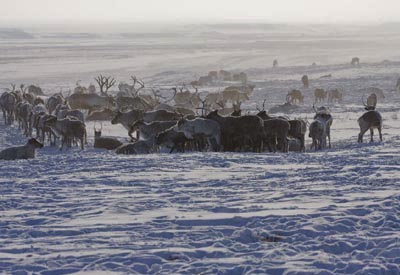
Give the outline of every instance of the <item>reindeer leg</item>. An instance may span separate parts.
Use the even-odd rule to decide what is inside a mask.
[[[383,129],[379,128],[378,129],[380,139],[381,143],[383,141],[382,136],[381,130]]]
[[[370,142],[373,142],[373,137],[374,133],[373,128],[370,128],[370,138],[371,136]]]
[[[328,135],[329,149],[331,149],[331,141],[330,132]]]

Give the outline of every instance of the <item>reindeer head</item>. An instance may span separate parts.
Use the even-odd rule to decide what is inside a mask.
[[[101,137],[102,133],[102,124],[99,125],[101,126],[100,129],[96,129],[96,125],[94,125],[94,137],[97,138]]]
[[[373,94],[372,94],[368,97],[367,101],[367,105],[364,101],[364,95],[362,98],[362,102],[364,106],[364,109],[368,111],[371,111],[376,109],[376,102],[377,104],[376,96],[377,95]],[[372,98],[371,99],[371,95],[373,97],[373,95],[376,95],[375,96],[376,97]]]
[[[118,124],[122,116],[122,112],[118,110],[115,112],[115,115],[113,119],[111,120],[111,124]]]
[[[27,144],[28,144],[32,146],[35,148],[42,148],[43,146],[43,144],[37,141],[35,138],[32,138],[28,140]]]

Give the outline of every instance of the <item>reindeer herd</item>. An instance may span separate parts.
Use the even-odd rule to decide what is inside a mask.
[[[311,123],[301,119],[291,119],[281,116],[272,116],[265,111],[265,99],[257,114],[241,114],[241,103],[249,99],[256,86],[243,83],[237,86],[230,86],[217,93],[208,93],[203,99],[194,85],[192,91],[184,85],[180,87],[171,87],[170,98],[158,89],[146,89],[152,93],[142,93],[145,89],[145,83],[132,75],[132,84],[121,83],[118,85],[119,93],[112,95],[109,91],[115,84],[115,79],[101,75],[95,78],[99,88],[99,94],[92,83],[88,88],[80,86],[78,81],[73,93],[65,97],[61,92],[46,97],[40,88],[32,85],[27,87],[21,84],[18,90],[15,84],[0,96],[0,106],[6,126],[17,123],[23,134],[31,138],[25,146],[10,148],[0,153],[0,159],[33,158],[32,149],[38,148],[47,143],[53,146],[59,143],[60,149],[78,144],[82,150],[88,144],[86,121],[108,121],[112,124],[121,124],[126,130],[131,142],[124,143],[115,138],[102,136],[102,128],[94,130],[94,147],[113,150],[118,154],[142,154],[159,152],[160,147],[169,148],[169,152],[202,151],[227,152],[284,152],[294,151],[305,152],[305,135],[308,127],[311,140],[311,150],[320,150],[331,146],[331,126],[334,119],[327,107],[314,108],[315,114]],[[366,111],[358,120],[360,128],[358,142],[362,142],[364,134],[369,130],[373,141],[374,128],[378,130],[382,142],[382,118],[379,112],[375,110],[378,96],[373,92],[364,104]],[[342,93],[337,89],[327,91],[315,89],[315,102],[319,103],[327,97],[329,102],[342,102]],[[299,90],[293,90],[288,94],[286,99],[289,104],[303,103],[304,97]],[[302,77],[304,86],[309,85],[307,77]]]

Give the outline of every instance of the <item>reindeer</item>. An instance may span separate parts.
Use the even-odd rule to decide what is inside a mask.
[[[324,149],[326,145],[326,136],[328,139],[329,148],[331,148],[331,142],[330,129],[333,122],[333,118],[329,111],[329,109],[323,106],[316,109],[314,105],[313,104],[313,108],[315,112],[314,121],[318,120],[324,124],[324,133],[325,139],[321,145]],[[317,129],[321,129],[320,125]],[[310,126],[310,132],[311,130],[311,124]]]
[[[183,132],[178,131],[177,127],[172,127],[156,135],[156,145],[161,146],[165,146],[170,149],[170,153],[172,153],[175,149],[179,152],[184,152],[187,144],[191,141],[187,138]]]
[[[82,151],[84,149],[84,145],[87,137],[86,128],[84,123],[76,119],[68,117],[63,119],[57,119],[55,116],[45,121],[45,126],[51,128],[53,132],[61,136],[61,145],[60,150],[62,150],[65,144],[70,146],[73,140],[77,138],[80,142],[81,148]]]
[[[222,93],[223,102],[234,102],[232,103],[243,102],[249,100],[249,97],[247,93],[240,90],[240,87],[236,87],[232,86],[234,87],[229,87],[225,89],[224,90]]]
[[[375,94],[377,97],[377,99],[381,100],[385,99],[385,96],[383,90],[379,88],[375,87],[368,87],[367,89],[366,87],[366,92],[371,94]]]
[[[233,81],[238,81],[243,83],[247,83],[248,77],[246,73],[242,72],[241,72],[237,74],[234,74],[232,77]]]
[[[198,82],[197,80],[198,86],[202,86],[211,85],[213,82],[213,77],[209,75],[205,76],[200,76]]]
[[[75,85],[77,86],[74,89],[73,94],[86,94],[88,93],[88,89],[85,87],[80,85],[80,81],[82,80],[78,80]]]
[[[149,141],[145,140],[140,140],[133,143],[127,143],[123,144],[117,148],[116,147],[115,153],[118,154],[124,154],[128,155],[135,154],[148,154],[153,153],[152,144],[149,144]]]
[[[276,58],[273,62],[273,68],[279,67],[278,66],[278,61]]]
[[[111,121],[115,115],[113,110],[109,109],[110,108],[106,108],[104,109],[99,111],[95,111],[90,114],[86,117],[86,121]]]
[[[46,105],[47,110],[48,108],[49,114],[52,114],[55,110],[57,106],[57,105],[62,104],[65,100],[61,93],[53,95],[48,99]]]
[[[327,94],[327,93],[324,89],[320,88],[316,88],[318,89],[315,89],[314,94],[315,98],[314,102],[316,103],[320,102],[324,102],[326,98]]]
[[[223,100],[223,96],[222,93],[218,92],[214,93],[208,93],[205,98],[205,104],[211,109],[217,109],[220,103],[221,104],[225,105],[227,103]]]
[[[294,89],[288,93],[286,97],[286,102],[291,104],[302,103],[304,102],[304,97],[301,92],[301,91]]]
[[[111,122],[113,124],[122,124],[124,128],[130,131],[131,127],[136,121],[141,120],[145,122],[162,121],[168,121],[177,120],[182,117],[174,112],[170,112],[163,110],[159,110],[147,112],[144,112],[140,110],[132,110],[128,112],[123,112],[117,111],[114,117]]]
[[[279,143],[283,152],[288,152],[288,139],[287,139],[290,127],[289,123],[286,119],[276,118],[272,118],[264,121],[264,140],[267,145],[270,152],[276,152],[277,146]]]
[[[24,132],[23,133],[24,135],[29,136],[30,132],[30,116],[32,111],[32,107],[33,107],[30,103],[26,102],[22,103],[21,104],[17,110],[18,110],[18,118],[21,124],[21,126]]]
[[[33,93],[27,92],[28,88],[27,86],[26,88],[24,84],[21,84],[20,86],[20,90],[22,94],[22,98],[28,102],[33,105],[35,105],[35,100],[37,96]]]
[[[369,95],[367,99],[367,104],[364,103],[364,97],[362,97],[363,104],[367,107],[367,106],[372,107],[375,109],[375,108],[377,104],[377,95],[374,93],[373,93]],[[373,110],[372,108],[371,110]]]
[[[309,137],[312,137],[311,151],[314,147],[315,151],[323,149],[326,147],[326,135],[327,137],[326,128],[326,122],[318,118],[313,121],[310,125],[309,130]]]
[[[43,96],[45,95],[41,88],[38,86],[33,85],[29,85],[28,88],[28,93],[31,93],[36,95],[37,96]]]
[[[218,71],[209,71],[208,76],[209,76],[214,80],[212,81],[217,81],[218,79]]]
[[[353,57],[350,63],[350,64],[354,66],[357,65],[357,66],[360,65],[360,58],[356,57]]]
[[[171,88],[174,92],[174,97],[175,105],[178,106],[187,108],[191,109],[194,108],[198,108],[201,102],[201,99],[198,93],[198,88],[193,86],[196,92],[192,93],[184,84],[179,90],[179,92],[177,87]]]
[[[265,127],[265,121],[273,119],[281,119],[286,120],[288,121],[290,126],[288,131],[287,136],[291,138],[299,141],[299,149],[298,151],[304,152],[305,150],[305,134],[307,126],[306,125],[305,121],[304,121],[300,119],[296,119],[290,120],[285,117],[275,117],[271,116],[265,111],[265,107],[266,99],[264,99],[261,110],[258,106],[258,104],[257,103],[256,108],[258,111],[257,116],[263,119],[264,121],[264,129]],[[285,148],[285,144],[282,144],[284,145],[277,143],[281,148]],[[278,142],[279,142],[283,141],[278,139]],[[282,127],[285,128],[285,126]]]
[[[32,138],[28,140],[28,141],[25,145],[16,147],[7,148],[0,152],[0,160],[8,160],[27,159],[31,159],[35,158],[35,150],[38,148],[42,148],[43,144],[39,142],[36,139]]]
[[[246,146],[250,146],[253,151],[256,152],[262,151],[262,142],[264,135],[264,123],[262,119],[256,116],[249,115],[238,117],[227,116],[223,116],[219,115],[217,110],[209,113],[205,118],[211,119],[217,122],[221,129],[221,143],[224,151],[232,151],[244,149]]]
[[[240,117],[242,114],[241,106],[242,102],[238,102],[235,104],[233,104],[233,111],[230,115],[234,117]]]
[[[244,84],[246,85],[234,86],[230,86],[225,88],[224,91],[233,90],[237,90],[242,93],[244,93],[248,96],[251,96],[252,92],[253,94],[254,89],[256,86],[252,84]]]
[[[140,139],[153,140],[153,142],[156,136],[156,135],[169,128],[176,125],[178,123],[175,121],[154,121],[150,123],[147,123],[142,120],[138,120],[131,126],[129,131],[128,134],[131,138],[132,140],[136,140],[135,139],[132,135],[132,133],[136,131],[140,133]]]
[[[373,137],[374,133],[373,129],[378,129],[380,141],[382,141],[382,118],[381,114],[377,111],[375,110],[376,106],[376,102],[375,105],[373,105],[365,104],[363,99],[362,99],[364,107],[367,112],[366,112],[357,120],[360,128],[360,132],[358,136],[358,142],[361,143],[363,142],[363,135],[364,135],[366,131],[370,130],[370,133],[371,137],[370,141],[373,142]]]
[[[42,143],[44,143],[46,138],[46,133],[51,146],[56,144],[56,138],[57,138],[53,131],[46,123],[49,119],[52,119],[57,118],[53,115],[52,115],[45,113],[41,113],[36,117],[35,126],[36,127],[38,134],[39,132],[38,137],[39,137]],[[52,139],[53,136],[53,141]]]
[[[4,92],[0,97],[0,106],[2,110],[3,114],[3,117],[6,125],[10,125],[13,123],[14,119],[14,113],[17,102],[16,96],[11,92]]]
[[[330,103],[334,103],[336,101],[338,103],[342,103],[343,97],[343,95],[341,91],[338,90],[340,89],[334,88],[336,89],[332,89],[327,92],[328,94],[328,102]]]
[[[139,94],[145,87],[144,81],[140,80],[135,76],[131,76],[131,80],[134,81],[132,85],[121,83],[118,86],[120,91],[118,94],[116,99],[119,109],[141,109],[145,111],[151,110],[160,103],[159,99],[162,98],[159,91],[152,89],[154,97],[150,95],[143,94],[143,95]]]
[[[82,123],[86,123],[85,122],[84,114],[79,110],[75,109],[63,109],[65,110],[60,110],[60,112],[58,112],[57,117],[58,119],[62,119],[68,117],[73,117],[82,122]]]
[[[32,111],[31,111],[29,119],[30,119],[29,128],[29,135],[32,136],[33,128],[35,128],[36,132],[36,137],[39,138],[41,133],[38,124],[40,116],[48,113],[47,109],[46,108],[43,104],[39,104],[32,107]]]
[[[178,121],[177,130],[183,132],[187,138],[192,140],[196,138],[196,136],[200,135],[205,137],[208,143],[210,148],[214,151],[219,151],[221,146],[221,129],[219,123],[211,119],[197,118],[192,120],[182,119]]]
[[[95,84],[94,86],[91,82],[88,88],[88,90],[87,88],[89,94],[96,94],[96,89]]]
[[[102,137],[102,124],[100,129],[96,129],[95,125],[94,128],[94,143],[93,147],[96,148],[104,149],[109,150],[114,150],[123,144],[122,143],[122,142],[114,138],[108,137]]]
[[[220,70],[219,73],[220,78],[224,81],[232,81],[232,74],[228,71],[224,70]]]
[[[302,82],[305,89],[308,89],[309,87],[309,79],[307,75],[303,75],[301,79]]]
[[[136,97],[138,96],[140,91],[145,88],[145,83],[139,79],[135,76],[131,76],[131,80],[133,81],[133,84],[131,85],[124,83],[120,83],[118,86],[119,91],[128,95],[132,97]]]
[[[66,99],[71,109],[78,109],[89,110],[89,113],[96,109],[110,108],[114,107],[116,103],[113,97],[109,96],[101,96],[97,94],[72,94]]]

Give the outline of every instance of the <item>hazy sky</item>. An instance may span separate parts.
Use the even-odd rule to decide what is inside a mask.
[[[400,9],[400,0],[195,0],[67,0],[0,0],[0,22],[68,22],[72,23],[83,22],[113,21],[120,22],[151,21],[180,21],[222,21],[247,20],[273,22],[313,22],[318,23],[331,22],[343,22],[347,23],[358,22],[364,23],[369,22],[398,21]]]

